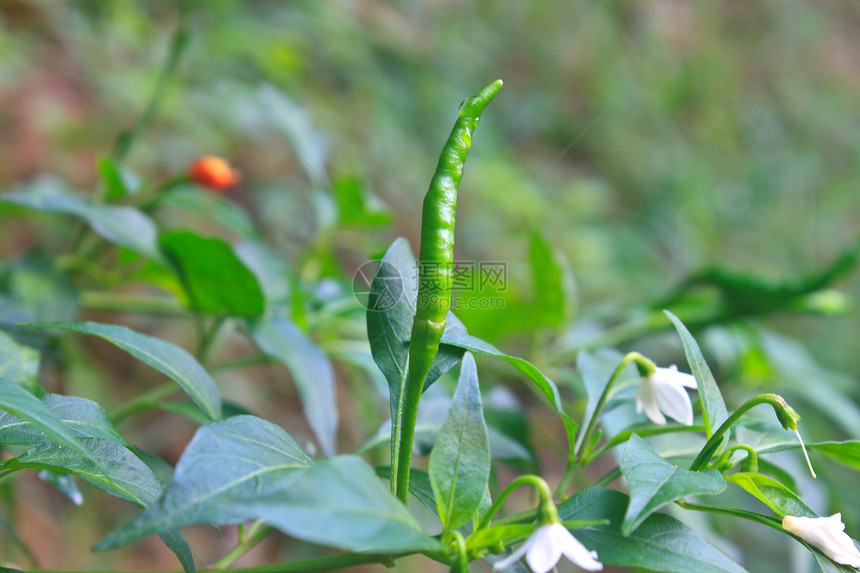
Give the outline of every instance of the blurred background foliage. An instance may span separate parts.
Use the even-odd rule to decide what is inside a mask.
[[[471,309],[458,312],[472,333],[533,359],[565,386],[580,384],[572,366],[581,342],[637,317],[670,295],[683,278],[715,265],[789,281],[827,268],[860,233],[856,183],[860,180],[860,42],[860,7],[849,1],[762,0],[690,3],[677,0],[505,2],[440,0],[409,2],[208,0],[188,11],[188,42],[151,122],[123,163],[145,186],[180,174],[203,153],[228,157],[244,178],[225,196],[248,211],[260,233],[322,300],[328,281],[346,290],[356,269],[403,235],[417,248],[420,203],[460,100],[499,76],[506,88],[484,115],[462,182],[455,257],[462,261],[501,261],[507,263],[507,289],[487,294],[505,299],[504,309]],[[143,111],[166,57],[178,17],[177,2],[2,0],[0,15],[0,190],[14,190],[54,176],[73,189],[90,192],[101,178],[96,160]],[[846,397],[859,398],[860,354],[855,351],[859,314],[834,292],[838,314],[780,312],[750,321],[736,318],[698,332],[731,404],[762,388],[783,392],[803,415],[809,439],[860,437],[860,410]],[[9,261],[34,247],[62,253],[76,227],[56,217],[34,217],[4,206],[0,212],[0,255]],[[127,360],[94,367],[74,348],[65,350],[67,377],[63,391],[110,403],[130,394],[121,387],[72,380],[107,379],[129,367]],[[247,221],[234,213],[218,225],[187,208],[163,214],[162,227],[194,228],[233,240],[247,233]],[[136,435],[174,462],[194,427],[153,417]],[[218,379],[225,395],[259,411],[273,407],[254,380],[266,373],[252,369]],[[829,489],[809,489],[825,508],[841,507],[850,532],[860,529],[860,504],[843,493],[851,478],[833,469]],[[669,335],[619,343],[664,360],[682,361],[676,340]],[[369,436],[350,417],[378,418],[372,405],[359,412],[342,406],[344,442],[356,447]],[[133,325],[179,341],[190,335],[187,324],[137,318]],[[69,537],[45,564],[63,566],[89,559],[84,545]],[[52,511],[99,531],[97,514],[68,510],[52,497]],[[773,545],[745,564],[752,571],[770,571],[783,546]],[[764,531],[720,532],[742,548],[759,550]],[[832,286],[847,298],[858,294],[859,274],[844,273]],[[364,328],[356,308],[348,327],[358,337]],[[113,356],[105,346],[86,341],[88,352]],[[24,535],[60,534],[44,523]],[[314,333],[331,343],[342,331]],[[788,306],[809,311],[809,299]],[[135,553],[147,569],[158,566]],[[283,423],[300,411],[279,414]],[[92,563],[113,563],[106,555]]]

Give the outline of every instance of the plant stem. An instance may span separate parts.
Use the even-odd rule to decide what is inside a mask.
[[[248,528],[243,537],[236,546],[221,559],[213,565],[213,569],[218,570],[222,570],[227,569],[231,566],[239,559],[253,549],[271,533],[272,527],[267,526],[261,521],[256,521]]]
[[[511,481],[498,496],[483,518],[478,524],[475,531],[488,527],[492,521],[492,517],[498,512],[502,504],[511,493],[516,489],[523,486],[531,486],[537,491],[540,497],[540,507],[534,511],[536,516],[540,518],[541,508],[548,504],[552,504],[552,493],[549,487],[543,479],[537,476],[531,475],[523,475]]]
[[[183,317],[189,316],[188,312],[178,303],[174,299],[158,296],[136,295],[130,295],[96,291],[83,291],[80,296],[79,300],[81,307],[90,310],[126,312]]]
[[[761,404],[771,404],[778,413],[787,406],[783,398],[775,394],[761,394],[752,398],[739,407],[714,433],[702,449],[697,457],[690,466],[690,471],[696,471],[702,469],[710,460],[714,452],[718,448],[724,434],[747,412],[754,407]]]
[[[411,460],[418,406],[426,378],[438,350],[445,324],[416,318],[413,326],[404,386],[400,394],[400,403],[394,412],[399,412],[398,419],[393,423],[392,450],[392,493],[405,504],[407,501]]]
[[[162,400],[179,391],[179,389],[173,381],[154,388],[154,389],[131,400],[120,406],[110,413],[110,418],[115,424],[139,412],[155,408],[159,405]]]
[[[741,518],[759,523],[785,533],[780,521],[776,519],[749,511],[690,503],[683,500],[675,502],[682,508],[696,511],[727,515]]]

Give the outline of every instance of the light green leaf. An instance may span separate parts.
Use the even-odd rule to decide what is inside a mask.
[[[176,230],[162,233],[159,237],[159,243],[166,258],[177,273],[187,294],[191,307],[200,312],[215,314],[225,313],[236,316],[254,317],[262,315],[265,310],[265,302],[261,288],[255,276],[241,261],[228,243],[218,237],[202,237],[193,232]]]
[[[261,419],[250,416],[238,416],[200,428],[179,461],[172,482],[160,500],[129,523],[97,544],[96,549],[106,549],[128,544],[160,531],[198,524],[240,523],[259,519],[299,539],[355,551],[395,553],[439,548],[438,542],[424,534],[405,507],[394,497],[363,461],[354,457],[338,457],[314,464],[283,430]]]
[[[305,416],[319,443],[323,454],[328,457],[335,455],[338,418],[334,372],[330,362],[322,350],[291,321],[284,316],[272,316],[255,323],[249,323],[248,327],[254,341],[263,353],[274,358],[286,366],[291,373],[302,403]]]
[[[633,434],[625,448],[620,465],[620,469],[630,491],[630,500],[621,529],[625,536],[630,534],[652,513],[669,503],[690,495],[715,495],[725,490],[726,484],[721,474],[715,470],[707,470],[695,472],[681,469],[665,460],[637,435]]]
[[[446,531],[454,529],[468,522],[479,508],[490,474],[490,456],[487,425],[484,419],[476,366],[472,354],[466,353],[462,361],[460,377],[447,417],[438,435],[429,459],[429,474],[440,517]]]
[[[534,300],[531,306],[530,319],[531,323],[553,326],[564,325],[571,319],[575,311],[575,288],[574,279],[569,264],[561,253],[550,245],[538,231],[533,231],[529,247],[529,258],[533,278]]]
[[[497,357],[507,362],[527,377],[537,388],[559,415],[565,427],[570,444],[574,443],[575,435],[578,425],[565,413],[559,393],[556,385],[531,363],[523,359],[505,354],[484,340],[465,334],[445,331],[442,338],[442,345],[453,346],[477,354]]]
[[[784,485],[769,477],[758,473],[746,472],[739,472],[725,476],[726,480],[737,485],[742,488],[765,504],[781,517],[787,515],[809,517],[818,517],[816,513],[810,508],[795,494]]]
[[[860,440],[848,440],[850,441],[839,442],[831,441],[806,444],[807,449],[821,452],[832,459],[856,470],[860,471]],[[770,444],[756,452],[760,454],[765,454],[788,450],[800,449],[800,444],[795,441],[779,444]]]
[[[608,519],[610,524],[577,529],[572,534],[590,550],[597,551],[600,561],[606,566],[640,568],[670,573],[745,573],[745,569],[731,560],[688,527],[672,517],[662,514],[652,514],[628,537],[621,532],[621,525],[628,502],[627,496],[620,492],[602,488],[590,488],[577,493],[558,507],[561,520],[595,520]]]
[[[46,394],[41,401],[77,438],[97,438],[110,441],[127,446],[127,442],[117,431],[106,412],[96,403],[82,398],[55,394]],[[7,412],[1,412],[0,417],[0,443],[14,445],[35,445],[44,441],[45,435],[34,425]]]
[[[711,371],[706,362],[699,346],[688,330],[675,315],[668,311],[664,311],[674,325],[681,339],[685,354],[696,382],[703,409],[707,437],[710,438],[715,430],[729,417],[723,397]]]
[[[175,381],[212,420],[221,419],[221,398],[214,380],[198,362],[185,350],[173,344],[155,337],[144,335],[122,326],[88,322],[76,323],[64,322],[26,325],[35,328],[53,328],[67,330],[100,337],[115,345]]]
[[[49,439],[59,446],[63,446],[81,454],[98,468],[99,464],[90,452],[64,423],[38,399],[19,386],[0,379],[0,409],[5,411],[19,419],[29,422]]]
[[[141,183],[140,179],[119,164],[111,156],[101,155],[97,161],[97,166],[106,190],[106,197],[108,201],[119,199],[131,194],[136,194],[140,191]]]
[[[36,391],[39,387],[36,379],[40,358],[40,352],[35,348],[18,341],[15,337],[0,329],[0,377],[14,384],[19,385],[32,392]]]
[[[34,191],[28,192],[17,192],[0,195],[0,201],[6,202],[41,211],[73,215],[82,219],[97,233],[110,242],[127,248],[156,260],[160,260],[161,256],[156,244],[157,228],[150,218],[134,207],[101,205],[90,204],[53,186],[44,186]]]

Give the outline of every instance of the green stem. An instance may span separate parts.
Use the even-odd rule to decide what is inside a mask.
[[[761,404],[770,404],[775,410],[782,423],[788,407],[784,400],[781,396],[774,394],[761,394],[750,399],[737,409],[714,433],[702,449],[697,457],[690,466],[690,470],[695,471],[702,469],[710,460],[713,454],[721,442],[724,434],[747,412],[754,407]],[[796,429],[796,421],[794,425]]]
[[[256,521],[248,528],[243,537],[236,546],[221,559],[213,565],[213,569],[218,570],[222,570],[227,569],[231,566],[239,559],[254,548],[270,534],[273,528],[265,525],[262,521]]]
[[[393,424],[394,434],[392,441],[392,492],[405,504],[407,500],[411,460],[418,406],[428,372],[437,353],[445,324],[416,319],[413,325],[406,376],[405,385],[400,394],[401,405],[395,410],[400,413],[399,419]]]
[[[579,435],[575,445],[574,452],[556,489],[556,494],[562,494],[568,490],[573,482],[577,471],[588,462],[584,459],[585,449],[588,448],[599,423],[599,419],[615,385],[626,368],[632,363],[636,364],[642,376],[647,376],[656,372],[656,366],[653,362],[637,352],[630,352],[623,357],[609,379],[590,418],[586,430]]]
[[[603,487],[614,481],[620,477],[621,473],[620,467],[616,467],[595,482],[592,487]]]
[[[80,294],[79,301],[82,308],[89,310],[120,312],[130,312],[146,314],[186,317],[190,314],[177,302],[173,299],[159,296],[130,295],[96,291],[85,291]]]
[[[176,30],[173,36],[167,57],[163,65],[153,91],[144,110],[132,126],[120,134],[116,141],[112,155],[117,162],[122,162],[141,133],[148,127],[155,115],[169,81],[174,72],[182,54],[188,42],[188,14],[190,10],[191,1],[187,0],[180,3],[180,14]]]
[[[111,420],[116,424],[125,419],[139,412],[157,408],[163,399],[166,398],[179,391],[179,389],[174,382],[169,382],[135,398],[120,406],[110,413]]]
[[[689,503],[683,500],[675,502],[682,508],[696,511],[727,515],[744,519],[762,524],[785,533],[780,521],[774,518],[748,511],[721,507]]]
[[[555,507],[551,500],[552,498],[552,491],[544,480],[538,476],[530,475],[524,475],[514,479],[508,485],[498,496],[490,508],[476,527],[475,531],[488,527],[492,520],[492,517],[497,513],[508,496],[516,489],[523,486],[531,486],[536,490],[540,497],[540,504],[539,508],[535,510],[536,517],[541,518],[545,507],[548,505]]]
[[[454,530],[447,535],[446,544],[454,549],[455,553],[455,558],[450,570],[453,573],[469,573],[469,554],[464,537],[459,531]]]
[[[204,331],[200,338],[197,351],[197,358],[201,365],[205,363],[211,349],[212,345],[227,317],[222,315],[216,317],[210,325],[209,328]]]
[[[208,368],[209,372],[227,371],[235,369],[272,363],[274,360],[267,356],[261,354],[258,355],[240,358],[213,365]]]

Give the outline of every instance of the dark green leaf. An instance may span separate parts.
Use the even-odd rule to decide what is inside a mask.
[[[610,520],[610,524],[574,530],[572,534],[591,550],[597,551],[600,560],[605,566],[624,567],[640,567],[648,570],[672,573],[744,573],[745,569],[732,561],[685,525],[670,516],[662,514],[651,514],[630,536],[625,536],[620,529],[628,502],[627,496],[617,491],[600,488],[591,488],[579,492],[558,507],[561,520]]]
[[[702,403],[707,437],[711,437],[713,433],[728,417],[727,409],[723,397],[711,371],[706,362],[699,346],[688,330],[678,318],[666,310],[665,313],[673,323],[681,339],[684,350],[693,375],[696,380],[699,394]]]
[[[106,200],[111,201],[119,199],[131,194],[137,194],[140,190],[140,180],[120,165],[118,165],[112,157],[103,155],[98,158],[97,164],[106,192]]]
[[[715,495],[725,490],[726,484],[721,474],[715,470],[707,470],[696,472],[681,469],[665,460],[637,435],[633,434],[627,444],[620,465],[620,470],[626,481],[630,492],[630,500],[621,529],[623,535],[629,535],[652,513],[669,503],[690,495]]]
[[[27,325],[33,327],[63,329],[100,337],[117,346],[128,353],[174,380],[213,421],[221,418],[221,401],[217,386],[212,378],[200,364],[185,350],[173,344],[155,337],[144,335],[122,326],[88,322],[81,323],[51,323]]]
[[[180,278],[191,305],[195,310],[206,313],[253,317],[262,315],[265,309],[265,302],[262,291],[255,276],[239,259],[229,244],[218,237],[203,237],[188,231],[168,231],[159,235],[159,243],[165,256]]]
[[[254,341],[263,353],[276,359],[288,368],[298,391],[308,423],[316,436],[324,455],[328,457],[335,455],[338,418],[336,398],[336,387],[333,369],[327,357],[312,340],[307,337],[298,327],[285,317],[279,316],[272,316],[255,323],[250,323],[248,327]]]
[[[259,519],[299,539],[355,551],[395,553],[438,548],[438,542],[424,535],[407,510],[388,490],[365,463],[354,457],[338,457],[314,464],[283,430],[261,419],[249,416],[239,416],[200,428],[178,463],[172,482],[159,502],[96,545],[96,549],[106,549],[127,544],[157,532],[196,524],[239,523]]]
[[[490,456],[487,425],[484,419],[476,366],[472,354],[466,353],[463,359],[457,389],[454,395],[448,415],[437,436],[429,461],[429,474],[439,513],[440,518],[446,530],[457,528],[470,520],[480,505],[490,475]]]

